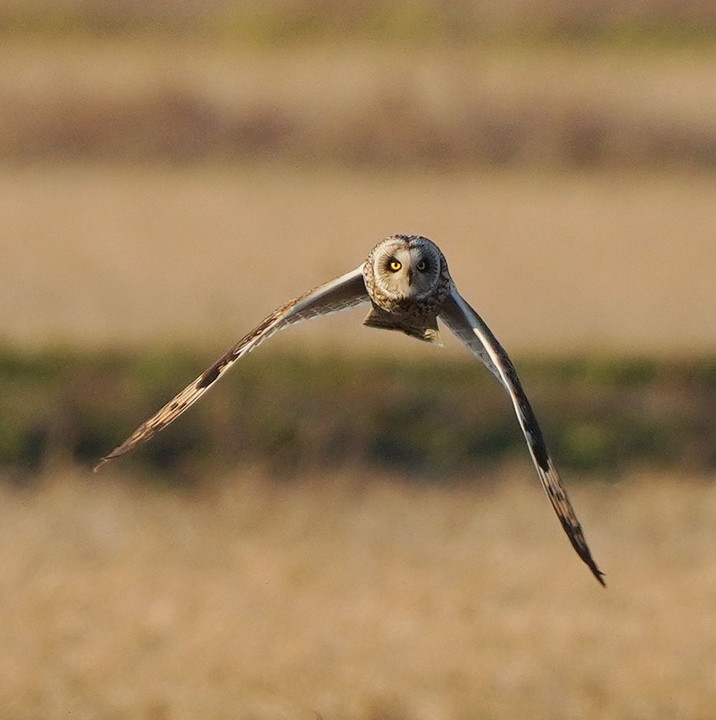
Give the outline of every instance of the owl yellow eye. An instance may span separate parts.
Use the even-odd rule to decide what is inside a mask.
[[[394,260],[391,261],[389,265],[389,269],[393,272],[397,272],[398,271],[402,268],[402,264],[398,261],[394,259]]]
[[[418,262],[416,268],[420,271],[425,271],[427,268],[427,263],[423,260],[422,260]]]

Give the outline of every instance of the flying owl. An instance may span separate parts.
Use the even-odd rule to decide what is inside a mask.
[[[548,451],[536,418],[510,358],[483,320],[459,293],[450,275],[445,257],[435,243],[422,236],[397,234],[386,238],[374,247],[363,264],[351,271],[302,295],[276,310],[240,340],[225,354],[99,462],[95,469],[144,443],[173,421],[195,402],[237,361],[279,330],[300,322],[364,304],[371,305],[363,324],[372,327],[398,331],[427,342],[441,344],[437,320],[441,320],[487,368],[497,379],[508,393],[543,487],[573,547],[601,584],[605,584],[604,577],[592,557],[578,520]]]

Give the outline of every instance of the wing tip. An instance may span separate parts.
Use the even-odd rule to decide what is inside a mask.
[[[596,567],[591,570],[602,587],[606,588],[607,584],[605,578],[605,574]]]
[[[112,460],[113,456],[110,454],[100,459],[100,460],[93,468],[93,473],[98,473],[101,468]]]
[[[122,445],[100,459],[93,468],[93,473],[97,473],[102,467],[108,463],[126,452],[126,448],[124,450]]]
[[[585,556],[587,557],[582,556],[583,560],[602,587],[608,587],[605,579],[605,573],[600,570],[596,563],[590,555]]]

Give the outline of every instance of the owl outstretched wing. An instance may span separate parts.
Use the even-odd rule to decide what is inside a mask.
[[[539,425],[512,362],[504,349],[482,319],[459,294],[453,284],[450,294],[441,307],[439,317],[446,325],[487,367],[497,378],[509,394],[539,477],[563,528],[580,558],[584,561],[601,584],[605,585],[604,577],[592,557],[579,522],[548,451]]]
[[[120,445],[103,458],[95,467],[95,472],[107,462],[129,451],[148,440],[173,421],[193,404],[239,359],[253,350],[279,330],[302,321],[341,311],[370,301],[363,279],[362,266],[342,276],[311,290],[276,310],[240,340],[218,360],[164,406],[157,413],[142,424]]]

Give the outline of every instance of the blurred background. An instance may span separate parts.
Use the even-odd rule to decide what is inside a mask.
[[[716,7],[707,0],[344,1],[220,1],[0,0],[0,317],[0,606],[0,715],[9,717],[284,718],[427,720],[482,718],[712,718],[716,712],[716,562],[716,271]],[[573,553],[542,494],[508,400],[493,378],[447,335],[443,350],[361,327],[362,309],[286,331],[246,359],[203,401],[143,449],[92,476],[91,465],[274,308],[317,284],[358,266],[380,238],[397,232],[427,235],[442,247],[461,293],[477,308],[514,359],[610,588],[601,590]]]

